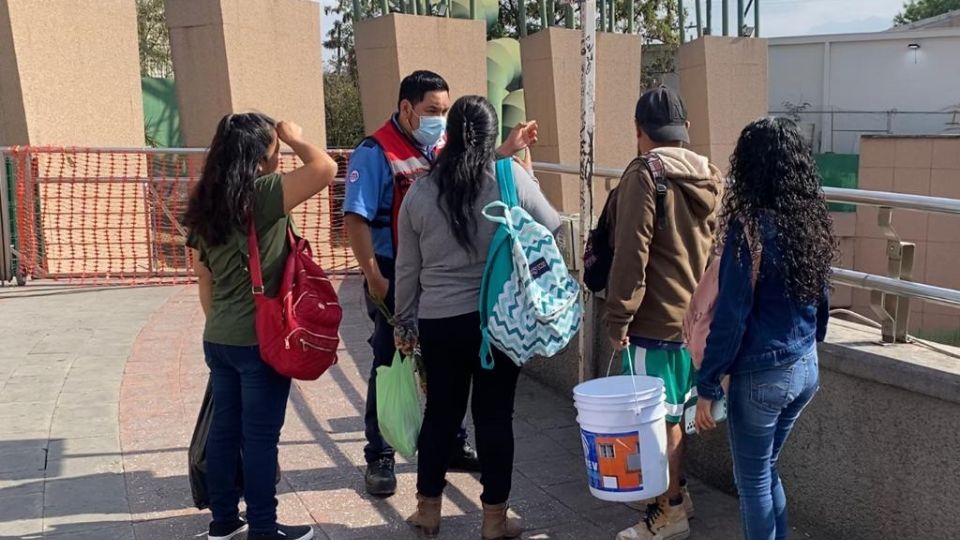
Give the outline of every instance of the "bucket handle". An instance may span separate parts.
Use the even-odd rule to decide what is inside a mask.
[[[630,373],[635,395],[639,393],[636,384],[636,379],[635,358],[629,348],[634,346],[629,344],[626,348],[619,352],[623,355],[627,357],[629,367],[630,365]],[[617,355],[616,349],[612,354],[608,366],[606,376],[609,378],[613,362]],[[641,411],[641,407],[638,404],[635,410],[635,414],[639,415]]]

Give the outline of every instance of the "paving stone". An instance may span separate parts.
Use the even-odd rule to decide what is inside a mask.
[[[41,382],[29,377],[23,378],[10,378],[0,392],[0,404],[5,403],[32,403],[49,402],[58,398],[62,386],[62,382],[45,381]]]
[[[0,538],[23,538],[33,535],[42,534],[43,528],[42,518],[43,514],[43,492],[21,495],[3,496],[0,489]]]
[[[116,523],[116,521],[93,521],[88,523],[76,522],[55,523],[46,528],[45,538],[50,538],[68,540],[136,540],[132,523]]]
[[[0,435],[11,435],[41,431],[49,428],[51,424],[52,412],[45,414],[27,415],[4,418],[0,423]]]
[[[119,432],[119,427],[115,418],[106,418],[94,417],[62,419],[55,417],[50,429],[50,436],[60,438],[83,437],[87,437],[103,435],[112,435]]]
[[[28,417],[51,428],[0,436],[0,468],[26,468],[19,473],[0,474],[0,537],[37,538],[45,531],[50,538],[170,540],[203,536],[210,514],[193,509],[186,473],[186,452],[208,375],[201,346],[203,317],[192,286],[145,289],[97,290],[71,289],[66,303],[59,297],[14,298],[23,323],[46,324],[45,332],[2,333],[20,327],[0,319],[0,424],[29,428]],[[280,449],[282,480],[279,486],[279,516],[284,523],[317,523],[317,539],[412,539],[418,536],[403,521],[416,507],[416,460],[397,459],[398,491],[392,498],[374,498],[364,493],[363,410],[371,358],[366,340],[372,328],[365,314],[357,279],[339,285],[345,313],[340,363],[319,380],[294,383]],[[595,500],[586,488],[578,429],[570,399],[524,377],[518,389],[515,420],[516,462],[510,503],[528,526],[523,538],[605,540],[638,519],[638,513],[622,505]],[[481,486],[475,474],[450,473],[445,495],[440,539],[479,538]],[[692,539],[724,540],[738,536],[737,501],[692,481],[691,488],[699,510]],[[25,510],[5,521],[6,500],[34,501],[34,518]],[[62,354],[27,354],[55,350],[63,339],[80,345]],[[46,448],[46,471],[31,470]]]
[[[0,422],[5,422],[7,419],[19,417],[32,417],[38,419],[52,417],[56,404],[55,400],[43,402],[22,402],[0,403]]]
[[[47,453],[46,449],[40,447],[15,449],[6,448],[0,443],[0,478],[12,479],[15,478],[19,479],[28,478],[42,477],[45,467],[47,459]]]
[[[112,435],[64,439],[50,439],[49,444],[49,460],[61,460],[66,458],[97,457],[105,456],[112,457],[117,457],[121,456],[119,437]]]
[[[116,388],[105,388],[97,390],[84,391],[73,393],[64,394],[59,397],[58,405],[71,406],[86,404],[117,403],[120,398],[119,384]]]

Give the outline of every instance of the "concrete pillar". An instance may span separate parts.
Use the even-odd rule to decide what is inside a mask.
[[[73,0],[66,2],[38,2],[34,0],[3,0],[0,4],[0,145],[115,146],[140,146],[144,144],[144,128],[139,69],[136,9],[134,2],[127,0]]]
[[[261,111],[277,119],[289,119],[301,124],[308,141],[325,144],[325,120],[322,69],[322,40],[319,4],[309,0],[274,0],[267,2],[240,0],[166,0],[166,18],[169,29],[184,143],[188,146],[207,146],[218,122],[223,115],[233,112]]]
[[[767,43],[766,39],[705,36],[681,46],[678,57],[680,91],[687,105],[692,149],[707,156],[725,172],[729,166],[729,160],[741,131],[749,122],[768,115],[767,70]]]
[[[464,95],[487,95],[486,40],[486,25],[485,21],[395,14],[362,21],[355,26],[358,69],[365,130],[372,134],[397,108],[397,100],[400,81],[415,70],[430,70],[439,74],[450,84],[452,101]]]
[[[527,119],[537,119],[540,126],[540,140],[534,151],[534,160],[577,166],[579,162],[580,128],[580,82],[581,64],[579,31],[559,28],[550,28],[520,40]],[[596,57],[597,85],[595,147],[595,165],[599,167],[625,167],[637,154],[637,144],[633,117],[641,83],[641,37],[637,35],[598,33]],[[579,188],[577,175],[538,175],[543,190],[552,204],[564,213],[577,213],[579,209]],[[595,212],[599,216],[607,192],[617,181],[596,180],[594,184]]]

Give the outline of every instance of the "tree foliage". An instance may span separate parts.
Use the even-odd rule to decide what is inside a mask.
[[[955,10],[960,10],[960,0],[911,0],[904,4],[903,10],[893,19],[896,26],[902,26],[928,18],[937,16]]]
[[[328,72],[324,74],[324,101],[326,125],[327,143],[328,148],[352,148],[358,144],[364,135],[363,116],[358,85],[354,74],[348,71],[342,72]]]
[[[170,48],[169,32],[165,20],[165,13],[164,0],[136,0],[139,44],[139,53],[141,76],[164,78],[173,75],[173,70]]]

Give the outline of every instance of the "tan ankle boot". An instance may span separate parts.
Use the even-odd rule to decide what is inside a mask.
[[[420,529],[429,538],[435,537],[439,532],[441,517],[442,497],[427,497],[417,494],[418,503],[416,512],[405,521],[410,524]]]
[[[517,517],[508,516],[508,507],[505,503],[497,505],[490,505],[483,503],[483,511],[482,540],[497,540],[517,538],[522,534],[522,527],[521,520]]]

